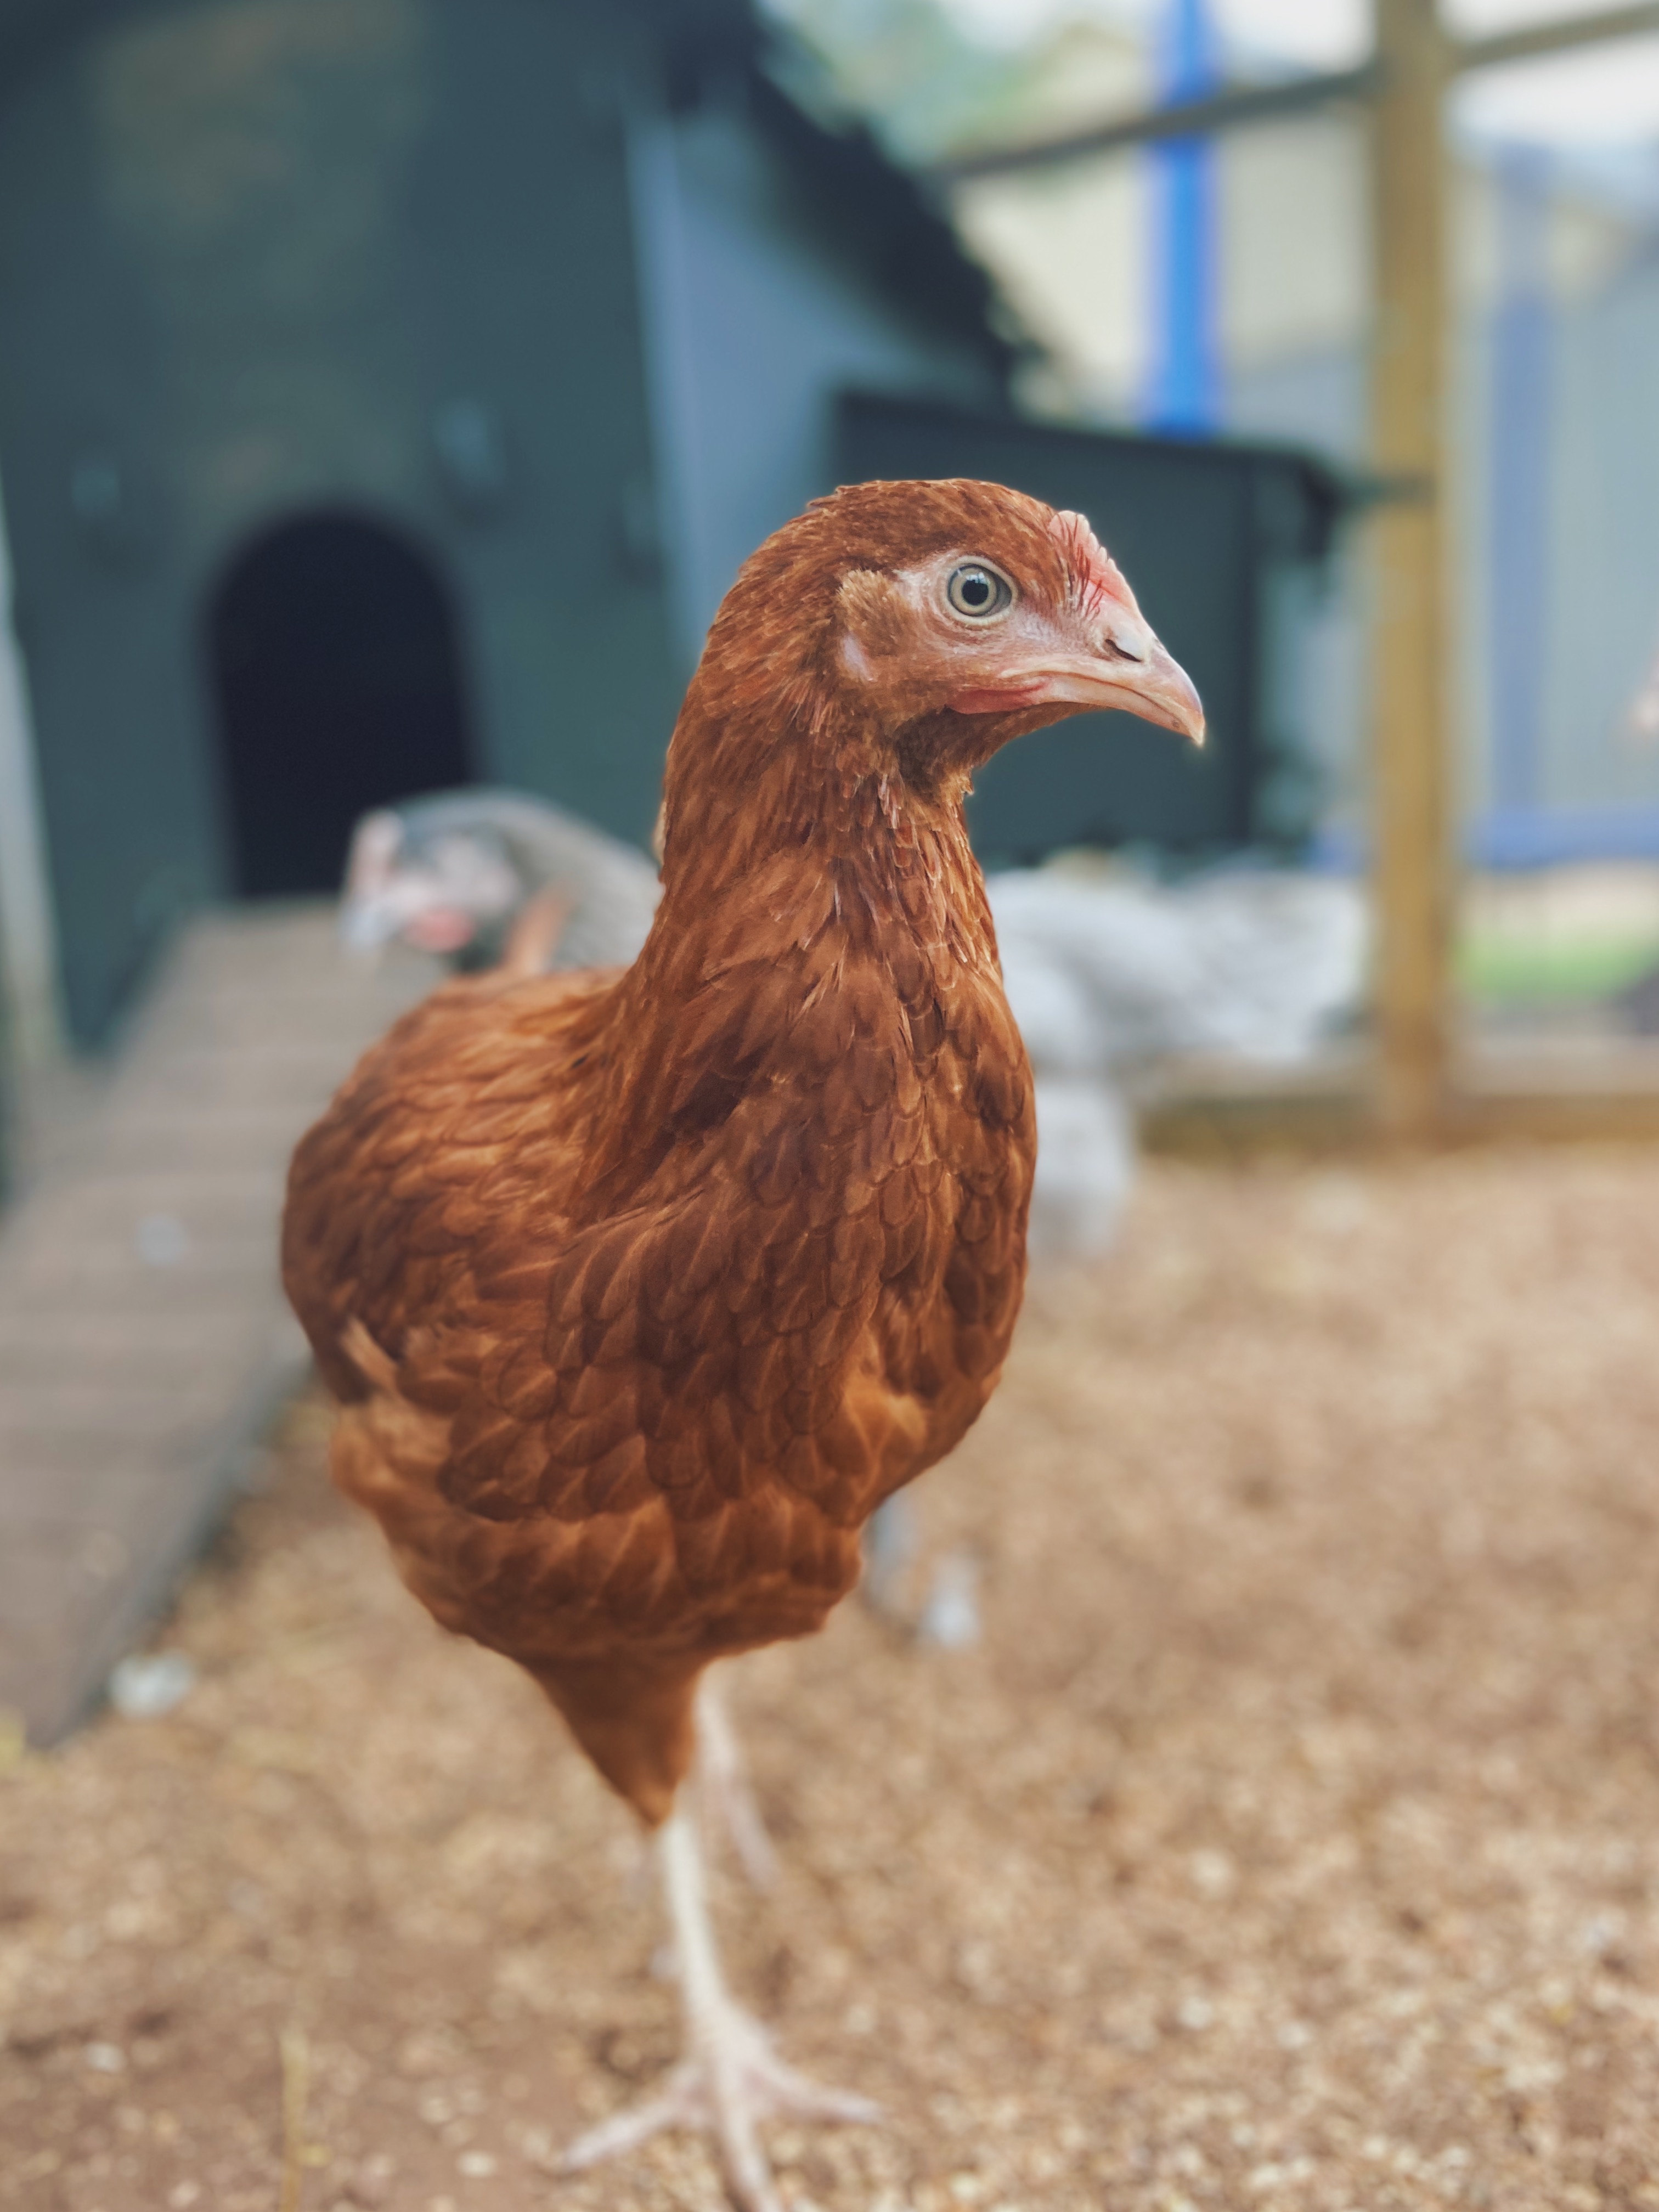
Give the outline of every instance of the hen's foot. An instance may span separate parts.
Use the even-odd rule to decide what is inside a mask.
[[[658,1844],[674,1933],[689,2055],[655,2097],[588,2131],[565,2154],[565,2170],[576,2171],[634,2148],[665,2128],[692,2128],[712,2133],[728,2196],[739,2212],[783,2212],[757,2130],[762,2120],[781,2114],[830,2121],[866,2122],[878,2118],[878,2108],[862,2097],[822,2088],[781,2062],[763,2028],[732,2002],[724,1982],[709,1918],[697,1829],[685,1808],[678,1805],[658,1834]]]
[[[858,1590],[862,1602],[890,1626],[908,1633],[912,1625],[903,1595],[918,1548],[918,1537],[912,1501],[902,1493],[895,1493],[877,1508],[863,1531],[863,1570]]]
[[[781,2205],[757,2131],[761,2122],[777,2118],[835,2123],[873,2123],[881,2118],[880,2107],[862,2096],[822,2087],[779,2058],[765,2028],[729,2001],[715,2014],[696,2024],[692,2056],[675,2067],[658,2094],[596,2125],[572,2144],[562,2160],[562,2170],[573,2173],[637,2148],[656,2134],[672,2129],[712,2134],[729,2195],[741,2212],[781,2212]]]

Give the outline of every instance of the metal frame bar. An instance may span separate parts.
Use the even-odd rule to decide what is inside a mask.
[[[1269,84],[1235,88],[1205,98],[1133,112],[1048,139],[955,156],[936,164],[929,173],[939,182],[951,184],[1095,158],[1152,143],[1271,124],[1335,105],[1374,100],[1382,89],[1386,66],[1378,57],[1346,70],[1318,73]],[[1557,54],[1591,44],[1659,33],[1659,4],[1629,5],[1463,41],[1443,36],[1443,74],[1450,76]]]
[[[1496,66],[1559,53],[1589,44],[1659,33],[1659,4],[1635,4],[1607,9],[1594,15],[1562,19],[1450,44],[1449,66],[1455,72]]]
[[[1370,99],[1377,88],[1376,64],[1369,63],[1346,71],[1313,75],[1273,84],[1233,88],[1219,94],[1132,113],[1051,139],[957,156],[937,164],[929,173],[939,182],[954,183],[1102,156],[1145,144],[1276,122],[1339,102]]]

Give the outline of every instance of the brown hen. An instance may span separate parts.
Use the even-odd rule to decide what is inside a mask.
[[[1083,519],[988,483],[864,484],[817,503],[753,555],[721,607],[672,737],[665,774],[663,897],[648,942],[629,970],[456,981],[440,990],[370,1052],[295,1155],[283,1239],[286,1285],[342,1408],[332,1449],[335,1480],[380,1521],[407,1583],[441,1623],[510,1656],[534,1675],[603,1775],[661,1835],[691,2051],[665,2095],[575,2147],[581,2164],[672,2122],[712,2125],[732,2198],[752,2212],[775,2203],[754,2120],[781,2107],[855,2118],[873,2109],[794,2075],[725,1992],[709,1933],[695,1833],[675,1799],[694,1753],[694,1692],[713,1659],[816,1629],[858,1577],[860,1527],[879,1502],[952,1449],[994,1389],[1021,1299],[1034,1136],[1030,1070],[1001,987],[991,920],[962,815],[972,772],[1008,739],[1079,708],[1115,705],[1198,738],[1200,706]]]

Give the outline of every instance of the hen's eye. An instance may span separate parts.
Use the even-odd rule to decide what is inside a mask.
[[[983,619],[1000,614],[1013,604],[1013,588],[1006,578],[983,562],[969,562],[953,569],[947,580],[946,595],[951,609],[972,619]]]

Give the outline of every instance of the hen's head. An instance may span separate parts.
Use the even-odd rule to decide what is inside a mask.
[[[715,621],[696,684],[720,720],[771,708],[773,744],[789,744],[788,731],[823,732],[872,757],[867,764],[922,787],[962,787],[969,774],[1009,739],[1079,711],[1117,708],[1201,742],[1205,717],[1194,687],[1142,617],[1129,586],[1084,518],[993,483],[955,480],[868,483],[843,489],[784,526],[745,565]]]

